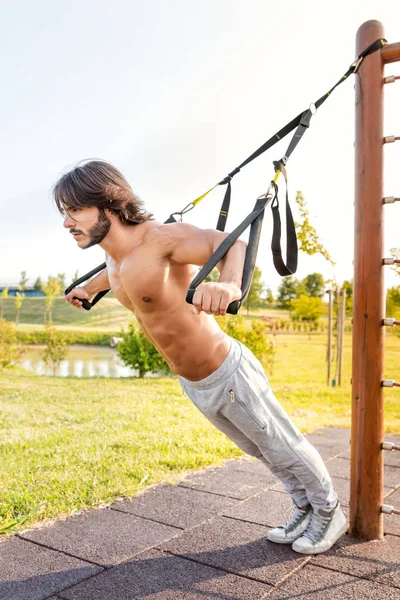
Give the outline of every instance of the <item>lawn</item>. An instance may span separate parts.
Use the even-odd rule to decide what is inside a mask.
[[[175,378],[149,379],[66,379],[35,376],[18,369],[1,374],[0,382],[0,529],[15,520],[19,522],[12,531],[20,531],[36,523],[73,514],[87,507],[97,507],[134,494],[150,485],[164,481],[174,483],[183,473],[211,465],[217,465],[227,458],[242,455],[241,451],[211,425],[182,393],[178,382]],[[326,388],[325,335],[279,335],[276,363],[270,380],[277,397],[303,432],[330,425],[344,427],[350,427],[351,392],[350,387],[350,335],[345,339],[345,363],[342,387]],[[386,432],[400,433],[400,390],[386,390],[385,399]],[[400,353],[400,339],[388,335],[386,347],[386,377],[395,379]]]
[[[74,329],[78,327],[88,327],[105,330],[119,331],[120,325],[130,322],[133,314],[120,304],[112,295],[103,298],[93,310],[87,311],[83,309],[79,310],[67,303],[63,297],[56,298],[52,310],[52,320],[54,325],[63,327],[70,327]],[[35,297],[33,298],[24,298],[22,305],[19,320],[19,327],[26,327],[30,329],[37,327],[43,328],[44,323],[45,297]],[[4,300],[4,318],[9,321],[15,321],[16,314],[15,299],[10,297]]]

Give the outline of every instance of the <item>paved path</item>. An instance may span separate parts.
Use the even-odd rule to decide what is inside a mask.
[[[384,515],[384,540],[368,542],[357,541],[346,535],[327,553],[309,557],[295,553],[289,545],[277,545],[266,540],[267,529],[283,522],[291,511],[291,501],[278,480],[260,463],[244,458],[227,461],[222,468],[204,470],[186,477],[177,486],[157,485],[141,495],[98,509],[89,510],[75,516],[17,534],[0,541],[0,600],[134,600],[258,600],[262,598],[308,600],[338,600],[347,599],[400,600],[400,516]],[[306,436],[320,451],[332,476],[344,511],[349,514],[349,429],[324,428]],[[400,508],[400,452],[385,452],[385,502]],[[386,440],[400,443],[400,437],[387,435]]]

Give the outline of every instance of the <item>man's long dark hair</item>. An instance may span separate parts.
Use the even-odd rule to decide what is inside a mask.
[[[103,211],[107,208],[118,217],[123,224],[139,224],[154,218],[152,214],[146,211],[141,200],[133,191],[121,172],[105,161],[93,160],[82,165],[78,164],[78,166],[61,177],[54,187],[53,191],[55,202],[60,213],[64,215],[68,209],[80,209],[94,206]]]

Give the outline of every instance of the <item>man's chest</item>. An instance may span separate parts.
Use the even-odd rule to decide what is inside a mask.
[[[110,261],[108,265],[109,279],[113,293],[120,302],[130,310],[134,311],[138,309],[143,312],[151,311],[155,310],[166,297],[170,283],[170,265],[167,258],[148,253],[137,251],[130,258],[130,260],[118,267]]]

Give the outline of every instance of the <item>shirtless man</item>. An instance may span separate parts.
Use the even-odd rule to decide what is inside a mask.
[[[229,303],[240,298],[246,243],[238,240],[217,265],[220,275],[218,283],[202,283],[194,293],[193,306],[186,303],[186,293],[196,271],[194,265],[203,266],[228,234],[212,229],[201,229],[190,224],[178,223],[163,225],[147,212],[121,173],[109,164],[101,161],[91,161],[65,174],[54,187],[55,202],[78,246],[83,249],[98,244],[105,250],[107,268],[84,286],[74,288],[66,297],[67,302],[81,309],[81,299],[89,300],[98,292],[110,288],[121,303],[134,314],[144,332],[177,375],[182,388],[203,414],[245,452],[258,458],[278,477],[293,500],[293,511],[286,523],[269,531],[267,536],[270,541],[292,545],[294,551],[304,554],[316,554],[327,551],[347,529],[346,517],[342,511],[329,474],[317,450],[308,442],[288,416],[272,392],[260,362],[248,348],[222,331],[212,315],[225,315]]]

